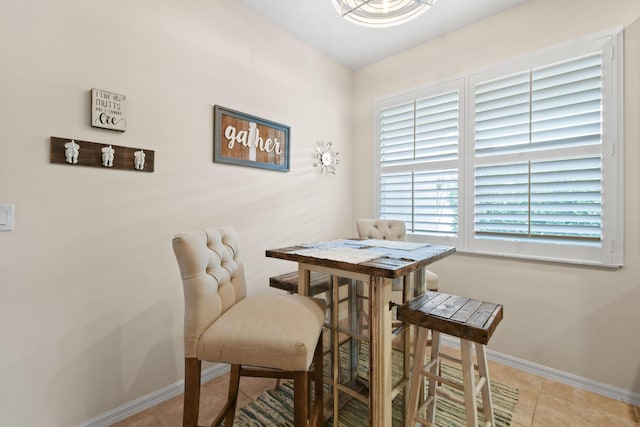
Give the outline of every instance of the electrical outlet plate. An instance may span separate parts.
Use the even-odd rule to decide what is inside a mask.
[[[14,227],[14,205],[0,204],[0,231],[13,231]]]

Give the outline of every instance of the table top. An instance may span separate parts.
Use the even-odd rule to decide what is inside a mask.
[[[394,279],[408,274],[454,253],[456,248],[418,243],[383,240],[339,239],[330,241],[305,244],[276,249],[266,250],[266,256],[270,257],[364,274]]]

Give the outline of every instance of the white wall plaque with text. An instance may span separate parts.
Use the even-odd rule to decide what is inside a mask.
[[[126,96],[97,89],[92,89],[91,92],[92,111],[91,116],[91,126],[96,127],[120,131],[126,131]]]

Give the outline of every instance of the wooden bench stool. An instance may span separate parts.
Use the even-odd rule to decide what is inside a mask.
[[[298,271],[292,271],[294,272],[287,273],[272,277],[269,279],[270,287],[283,290],[291,294],[298,294]],[[328,297],[330,297],[331,284],[329,276],[314,272],[311,272],[310,276],[309,295],[312,296],[318,295],[322,293],[328,293]]]
[[[503,315],[502,305],[436,292],[427,293],[403,305],[398,308],[398,317],[401,321],[418,326],[414,358],[414,364],[405,419],[405,427],[412,427],[418,422],[427,426],[434,426],[436,401],[439,396],[465,405],[467,427],[476,427],[478,422],[478,409],[483,411],[486,421],[486,426],[495,426],[489,383],[489,375],[485,352],[485,347]],[[461,360],[445,354],[440,353],[440,333],[460,338]],[[463,382],[442,376],[440,368],[441,357],[462,364]],[[422,376],[429,379],[428,393],[424,402],[418,406]],[[464,392],[464,400],[455,397],[439,386],[445,384]],[[424,365],[429,330],[432,334],[431,359]],[[472,357],[474,343],[477,359],[478,381],[476,382],[474,363]],[[478,408],[476,400],[477,393],[482,393],[482,407]],[[426,420],[420,416],[426,406]]]

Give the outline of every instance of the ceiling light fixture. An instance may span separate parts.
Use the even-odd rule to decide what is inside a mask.
[[[401,24],[407,22],[416,18],[428,10],[437,0],[332,0],[333,5],[342,17],[351,22],[359,25],[371,27],[389,27]]]

